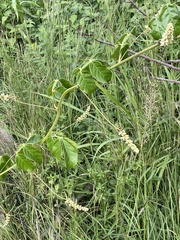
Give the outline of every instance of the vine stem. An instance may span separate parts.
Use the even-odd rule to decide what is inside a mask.
[[[157,43],[153,45],[135,54],[117,63],[110,67],[109,69],[113,69],[130,60],[146,52],[159,46],[159,43]]]
[[[78,85],[76,85],[72,87],[67,89],[62,95],[59,101],[57,108],[57,113],[54,121],[51,127],[45,137],[40,141],[40,145],[47,139],[53,130],[55,126],[57,123],[58,119],[60,115],[61,108],[64,97],[70,92],[75,89],[78,88]],[[17,166],[17,164],[13,164],[13,165],[4,171],[0,173],[0,177],[1,176]]]
[[[14,165],[13,165],[7,169],[5,171],[0,173],[0,177],[1,176],[6,173],[9,172],[9,171],[17,166],[15,163]]]
[[[54,121],[51,127],[44,138],[40,141],[40,145],[44,142],[45,142],[52,132],[54,128],[58,121],[60,115],[62,103],[64,98],[68,93],[77,88],[78,88],[78,85],[74,85],[76,86],[73,86],[67,89],[62,95],[59,101],[57,108],[57,113]]]

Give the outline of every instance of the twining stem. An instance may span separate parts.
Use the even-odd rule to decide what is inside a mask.
[[[13,165],[4,171],[0,173],[0,177],[1,176],[6,173],[10,171],[12,169],[16,167],[16,164]]]
[[[54,121],[51,127],[45,137],[40,141],[40,145],[47,139],[53,130],[55,126],[57,123],[58,119],[60,115],[61,108],[64,97],[70,92],[76,88],[78,88],[78,86],[76,85],[72,87],[67,89],[62,95],[59,101],[57,108],[57,113]],[[1,176],[17,166],[17,164],[15,164],[13,165],[4,171],[0,173],[0,177]]]
[[[142,54],[146,52],[159,46],[159,43],[157,43],[153,45],[135,54],[117,63],[110,67],[109,69],[113,69],[130,60],[136,57],[137,57]]]
[[[68,93],[77,88],[78,88],[78,85],[74,85],[76,86],[72,86],[72,87],[67,89],[62,95],[59,101],[57,108],[57,113],[54,121],[51,127],[44,138],[40,141],[40,145],[44,142],[45,142],[52,132],[54,128],[58,121],[60,114],[62,103],[64,98]]]

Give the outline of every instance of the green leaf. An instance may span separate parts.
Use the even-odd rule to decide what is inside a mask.
[[[65,79],[61,79],[57,80],[57,79],[53,81],[52,81],[49,86],[48,89],[48,95],[51,96],[52,96],[59,99],[62,94],[69,88],[73,86],[73,84],[69,81]],[[65,98],[69,98],[67,97],[71,94],[69,93],[65,96]]]
[[[20,22],[23,23],[24,19],[22,8],[20,4],[19,0],[12,0],[12,7],[14,10],[18,21],[19,18],[20,20]]]
[[[58,87],[54,89],[54,93],[53,93],[55,98],[59,99],[61,96],[66,90],[66,88],[65,87],[61,85],[61,86]],[[66,98],[70,95],[68,94],[64,97]]]
[[[73,86],[75,85],[73,84],[69,81],[65,79],[59,79],[59,80],[63,86],[67,89],[72,87]]]
[[[54,96],[54,88],[55,90],[57,83],[58,85],[58,80],[56,80],[58,79],[54,80],[50,83],[48,87],[47,92],[49,96]]]
[[[70,20],[73,25],[74,23],[77,19],[77,15],[71,15],[70,19],[68,20]]]
[[[0,10],[0,18],[3,26],[5,24],[7,19],[11,16],[12,16],[12,11],[13,10],[9,9],[8,10],[2,13]],[[1,9],[1,5],[0,7]]]
[[[40,151],[36,148],[34,146],[27,144],[29,145],[25,144],[27,145],[24,145],[23,150],[24,156],[28,159],[40,165],[42,162],[43,156],[41,152],[42,151]]]
[[[96,87],[95,81],[91,75],[91,74],[86,71],[80,71],[77,76],[77,83],[82,91],[84,91],[88,94],[90,95],[91,94],[95,91]]]
[[[36,135],[31,136],[27,141],[26,143],[29,144],[35,144],[39,142],[40,142],[41,138],[41,136],[36,134]]]
[[[174,28],[174,38],[176,38],[179,34],[180,36],[180,8],[175,4],[164,4],[161,9],[156,16],[152,18],[149,22],[148,26],[150,27],[151,31],[150,33],[155,40],[158,40],[162,38],[162,36],[166,29],[168,24],[171,23],[173,24]]]
[[[5,171],[10,167],[11,167],[12,164],[10,156],[7,154],[3,154],[5,155],[0,156],[0,174]],[[7,177],[7,173],[3,173],[5,174],[0,175],[0,181],[5,181],[3,180]]]
[[[122,60],[128,57],[128,53],[127,50],[129,49],[129,45],[127,43],[123,48],[119,45],[117,45],[112,55],[111,55],[114,60],[119,60],[117,61]]]
[[[90,72],[93,78],[95,78],[98,82],[105,83],[109,82],[110,81],[112,77],[112,73],[111,70],[110,70],[99,61],[95,61],[97,60],[90,62],[89,67]]]
[[[23,152],[23,148],[22,150],[20,150],[17,154],[15,159],[16,161],[17,166],[21,169],[26,171],[31,172],[35,169],[35,166],[32,162],[32,161],[26,158]]]
[[[128,39],[129,41],[130,34],[125,34],[117,41],[116,46],[116,47],[112,55],[112,58],[115,60],[122,60],[128,57],[128,51],[127,51],[129,48]]]
[[[73,74],[77,75],[80,71],[80,68],[76,68],[73,70]]]
[[[56,157],[56,158],[60,163],[61,159],[61,154],[62,150],[61,141],[58,137],[58,139],[53,139],[53,137],[49,137],[46,141],[47,146],[49,150],[54,157]]]
[[[77,165],[78,159],[78,149],[76,143],[70,139],[66,137],[65,136],[62,140],[63,144],[64,153],[66,165],[67,168],[73,168]]]

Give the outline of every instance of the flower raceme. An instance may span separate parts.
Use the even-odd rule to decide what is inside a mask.
[[[167,26],[165,32],[164,32],[160,41],[160,46],[166,46],[172,43],[174,39],[173,32],[174,34],[174,27],[172,23],[171,23],[167,24]]]
[[[87,212],[89,209],[78,204],[69,198],[66,198],[66,199],[65,203],[68,204],[68,205],[76,210]]]
[[[121,138],[131,149],[132,150],[137,154],[139,153],[139,149],[137,147],[130,138],[129,135],[127,135],[125,131],[121,129],[118,128],[117,131],[118,131],[118,135],[122,137]]]

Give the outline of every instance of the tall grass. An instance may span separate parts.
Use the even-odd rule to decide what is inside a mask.
[[[177,104],[179,104],[179,85],[157,81],[153,77],[162,77],[172,79],[179,79],[178,73],[143,59],[138,58],[119,68],[117,76],[106,88],[131,113],[126,115],[120,108],[109,100],[99,89],[91,99],[79,90],[64,103],[57,130],[66,132],[79,146],[79,162],[77,167],[73,170],[66,169],[46,153],[43,166],[35,172],[30,174],[15,169],[10,172],[6,181],[1,183],[0,210],[3,214],[1,224],[0,239],[67,240],[87,239],[140,240],[180,240],[179,190],[180,186],[179,175],[180,175],[179,158],[180,136]],[[2,60],[1,71],[1,91],[6,94],[13,95],[16,99],[9,102],[1,102],[1,118],[8,124],[18,143],[24,142],[31,134],[36,133],[44,134],[55,117],[54,104],[46,97],[49,83],[54,79],[67,78],[74,82],[76,81],[72,75],[72,70],[81,64],[85,59],[97,54],[101,59],[105,58],[112,62],[111,55],[113,47],[97,42],[94,38],[109,42],[115,43],[121,35],[127,32],[134,33],[131,49],[138,51],[148,46],[150,40],[143,34],[142,23],[145,19],[129,2],[99,1],[75,1],[72,5],[51,1],[45,4],[46,10],[43,21],[37,32],[37,40],[32,44],[25,44],[23,51],[15,47],[10,49],[7,45],[8,39],[0,51]],[[167,48],[164,52],[160,50],[148,53],[150,57],[168,59],[178,59],[178,46],[174,45]],[[118,127],[123,128],[139,149],[139,155],[133,153],[126,143],[121,140],[117,130]],[[155,14],[164,1],[155,1],[144,4],[138,1],[139,6],[148,13],[148,19]],[[78,25],[69,21],[76,6],[79,10],[80,32],[94,34],[93,38],[79,33]],[[68,197],[76,204],[89,208],[89,212],[79,211],[65,203]],[[74,124],[77,119],[86,109],[91,104],[91,108],[86,118],[81,122]]]

